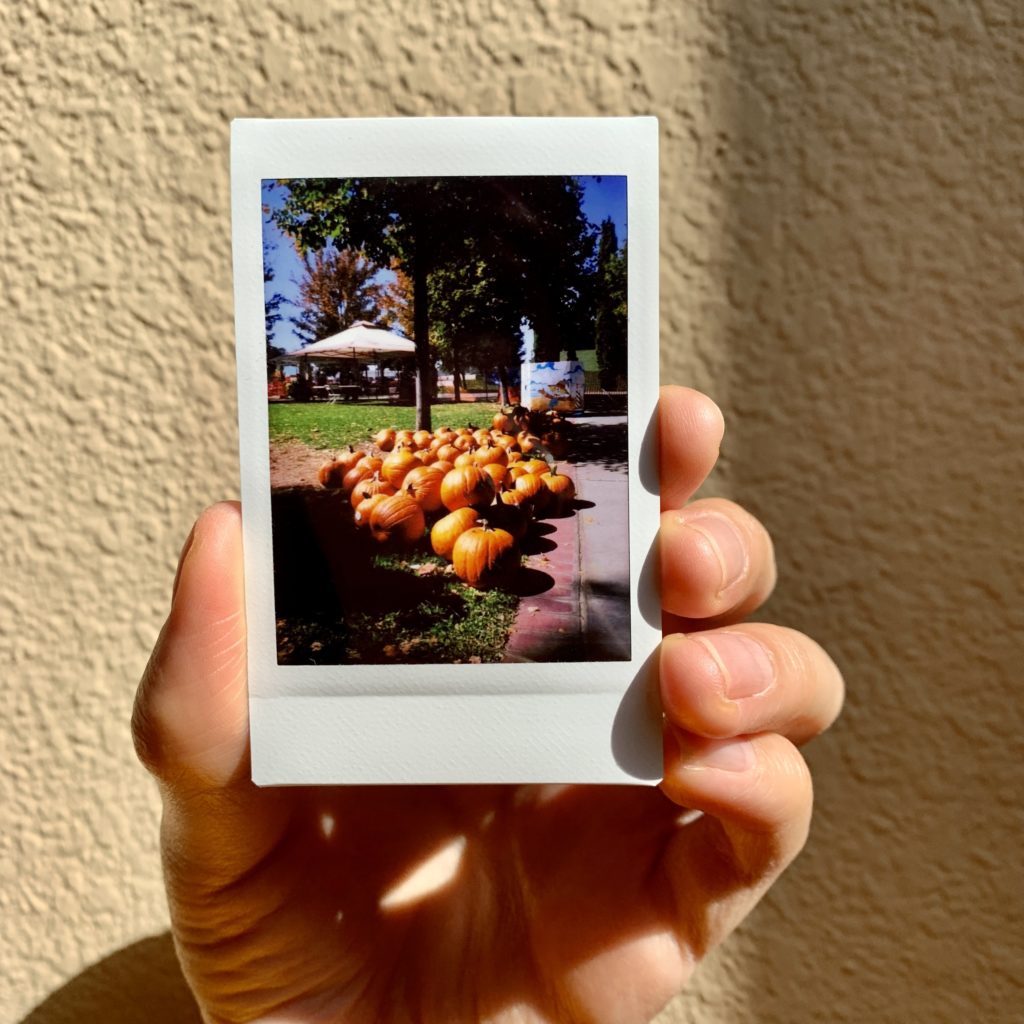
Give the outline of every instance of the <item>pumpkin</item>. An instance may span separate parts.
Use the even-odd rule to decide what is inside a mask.
[[[436,511],[442,507],[441,494],[441,484],[444,478],[445,474],[429,466],[425,466],[413,469],[404,478],[401,489],[402,493],[412,496],[426,513]]]
[[[364,478],[355,485],[351,492],[350,499],[353,509],[357,508],[362,502],[376,494],[392,495],[396,493],[396,489],[383,479],[378,472],[371,476]]]
[[[342,482],[343,489],[348,493],[362,480],[372,476],[377,470],[363,464],[362,460],[344,475]]]
[[[562,431],[547,431],[542,438],[542,443],[548,450],[555,459],[564,459],[567,455],[569,451],[569,442]]]
[[[522,541],[526,534],[531,517],[529,503],[524,501],[517,504],[500,503],[487,511],[487,520],[490,525],[502,529],[511,534],[516,542]]]
[[[505,505],[515,507],[523,507],[528,514],[532,511],[532,501],[526,494],[513,488],[511,489],[502,491],[499,496],[500,502]]]
[[[518,443],[515,436],[511,434],[499,433],[493,438],[493,443],[505,449],[506,453],[511,454],[513,449],[518,448]]]
[[[456,457],[460,454],[461,450],[450,443],[446,443],[437,449],[438,460],[449,462],[453,464]]]
[[[506,431],[515,424],[510,415],[508,415],[504,409],[494,415],[492,422],[493,428],[504,433]]]
[[[454,468],[444,476],[441,487],[442,503],[451,511],[467,506],[482,509],[490,505],[496,492],[494,483],[490,476],[474,465]]]
[[[343,487],[344,475],[363,457],[363,453],[349,445],[348,451],[339,454],[321,466],[318,472],[318,480],[323,487],[336,489]]]
[[[575,496],[575,486],[572,479],[567,475],[557,473],[556,467],[552,467],[549,473],[542,474],[540,478],[551,496],[550,504],[556,514],[563,512],[571,503]]]
[[[425,529],[425,517],[423,511],[414,499],[404,493],[390,496],[373,507],[370,516],[370,529],[374,539],[381,543],[396,541],[404,546],[411,546],[422,537]]]
[[[392,428],[384,428],[377,432],[373,438],[374,443],[383,451],[388,452],[394,448],[396,437],[396,431]]]
[[[412,438],[413,443],[417,449],[423,449],[429,447],[433,439],[431,432],[424,429],[414,431]]]
[[[515,437],[521,451],[525,453],[531,452],[539,442],[538,438],[527,431],[523,430]]]
[[[436,555],[451,560],[452,551],[456,541],[461,534],[475,525],[478,518],[478,512],[470,507],[463,507],[449,513],[435,523],[430,532],[430,539],[432,548]]]
[[[547,472],[550,467],[549,463],[543,459],[537,458],[527,460],[523,463],[529,473],[541,474]]]
[[[481,466],[493,463],[498,463],[502,465],[507,465],[507,455],[505,449],[500,446],[492,444],[488,441],[473,453],[476,463]]]
[[[508,464],[510,465],[521,462],[523,459],[523,454],[517,450],[508,450]]]
[[[507,488],[512,489],[519,478],[525,475],[529,475],[529,471],[524,463],[516,462],[507,467],[504,483]]]
[[[500,462],[489,463],[480,467],[493,479],[496,490],[500,490],[506,473],[506,467]]]
[[[507,580],[520,565],[519,553],[512,535],[504,529],[482,525],[471,528],[460,535],[455,542],[452,552],[452,561],[457,576],[475,589],[484,589]]]
[[[444,475],[445,474],[454,468],[454,462],[446,461],[439,459],[437,461],[431,464],[431,467],[441,471]]]
[[[478,446],[486,443],[490,441],[490,432],[484,428],[478,428],[473,432],[472,436]]]
[[[370,455],[364,455],[355,465],[353,468],[365,468],[371,473],[379,470],[382,464],[382,460],[378,457]]]
[[[396,489],[400,488],[404,479],[408,472],[423,465],[410,450],[405,449],[399,450],[395,449],[384,461],[380,471],[383,478]]]
[[[463,451],[458,454],[454,461],[454,466],[459,467],[477,465],[475,453],[468,451]]]
[[[436,463],[438,459],[436,451],[428,449],[425,449],[417,453],[417,456],[424,466],[428,466]]]
[[[522,405],[517,405],[512,408],[510,414],[513,421],[522,431],[528,429],[530,421],[530,415],[528,410]]]
[[[453,446],[459,451],[468,451],[473,449],[478,446],[475,440],[470,434],[461,434],[452,441]]]
[[[515,489],[531,501],[536,509],[542,509],[547,505],[550,496],[540,476],[536,474],[528,473],[518,477],[515,482]]]
[[[414,431],[409,429],[403,429],[396,432],[395,437],[395,448],[403,444],[413,446],[415,449],[414,438]]]
[[[389,497],[387,493],[376,493],[367,498],[356,506],[353,518],[354,524],[358,527],[368,526],[371,513],[375,506]]]
[[[469,436],[472,434],[473,428],[466,426],[461,426],[463,427],[456,428],[454,432],[457,436]]]
[[[439,449],[448,443],[448,437],[439,433],[435,435],[428,446],[429,450],[436,453]]]
[[[440,439],[444,442],[450,441],[456,434],[454,430],[449,426],[446,425],[439,428],[435,433],[435,438]]]

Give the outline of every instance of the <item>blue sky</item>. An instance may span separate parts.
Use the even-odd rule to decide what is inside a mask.
[[[596,225],[609,215],[615,225],[620,246],[627,240],[626,176],[577,176],[584,189],[583,210],[588,220]],[[299,282],[303,274],[303,265],[291,242],[268,217],[264,217],[264,243],[273,247],[266,260],[274,275],[274,280],[265,286],[267,299],[275,293],[283,294],[287,300],[295,301],[299,294]],[[285,303],[280,310],[284,319],[275,327],[272,343],[289,351],[299,348],[300,342],[287,318],[298,314],[297,307]],[[263,182],[263,203],[273,209],[283,202],[285,189],[268,180]],[[382,270],[377,276],[380,281],[394,279],[390,271]]]

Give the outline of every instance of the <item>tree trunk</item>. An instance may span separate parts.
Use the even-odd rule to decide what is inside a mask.
[[[453,370],[453,401],[458,404],[461,400],[461,372],[457,348],[453,348],[452,356]]]
[[[412,260],[414,341],[416,348],[416,429],[431,431],[431,397],[432,385],[431,364],[429,348],[429,327],[427,273],[427,261],[421,253],[417,252]]]
[[[497,371],[499,379],[499,404],[504,407],[510,404],[508,396],[508,370],[504,364],[499,364]]]

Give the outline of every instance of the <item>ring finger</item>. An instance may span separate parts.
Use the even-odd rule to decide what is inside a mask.
[[[660,661],[660,686],[663,709],[670,727],[703,737],[718,739],[776,731],[798,745],[826,730],[839,714],[845,688],[840,672],[830,657],[814,640],[794,630],[765,623],[747,623],[690,634],[673,634],[662,641]]]

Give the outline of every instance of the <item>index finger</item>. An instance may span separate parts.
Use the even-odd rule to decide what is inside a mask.
[[[659,419],[661,505],[663,511],[681,508],[703,482],[715,464],[724,432],[724,420],[720,409],[710,398],[690,388],[672,385],[660,388]]]

